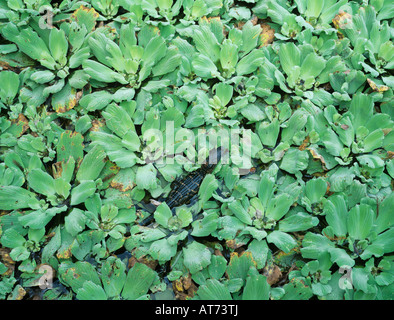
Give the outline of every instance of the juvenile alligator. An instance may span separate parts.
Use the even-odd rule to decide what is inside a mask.
[[[207,174],[212,173],[215,168],[217,163],[220,161],[222,154],[221,146],[219,148],[210,152],[210,156],[206,159],[205,163],[198,169],[188,174],[184,177],[180,177],[176,179],[173,183],[173,188],[165,199],[161,201],[152,201],[158,204],[163,201],[166,203],[171,210],[176,207],[180,206],[184,204],[188,204],[193,201],[197,197],[200,186],[203,180]],[[139,225],[144,225],[150,222],[153,218],[153,214],[142,221]]]

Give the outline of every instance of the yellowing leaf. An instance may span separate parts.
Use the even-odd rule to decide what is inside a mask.
[[[267,46],[273,42],[274,40],[275,35],[275,30],[270,27],[267,23],[262,23],[264,24],[260,24],[262,30],[260,34],[260,47]]]
[[[388,90],[389,88],[388,86],[382,85],[378,85],[370,79],[367,79],[367,81],[370,86],[373,90],[373,91],[378,92],[380,93]]]

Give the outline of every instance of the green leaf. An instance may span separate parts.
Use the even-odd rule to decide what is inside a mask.
[[[59,207],[55,207],[49,208],[45,210],[40,209],[35,211],[33,211],[23,216],[19,217],[19,222],[25,227],[29,227],[30,229],[28,230],[35,229],[40,229],[46,226],[53,217],[57,214],[61,212],[63,212],[67,210],[67,206],[63,206]]]
[[[248,251],[252,253],[253,260],[256,262],[256,269],[260,269],[265,266],[267,260],[268,254],[267,256],[269,249],[266,240],[259,240],[253,239],[248,246]]]
[[[260,274],[256,274],[258,275],[252,275],[247,277],[246,284],[244,288],[242,296],[242,300],[268,300],[269,298],[270,287],[268,283],[267,282],[267,278]]]
[[[318,179],[314,179],[310,180],[306,183],[305,189],[305,193],[307,197],[308,197],[312,204],[318,202],[322,199],[326,192],[327,188],[327,184],[323,179],[319,178]]]
[[[18,92],[19,88],[19,79],[18,74],[11,71],[5,70],[3,70],[0,74],[0,99],[3,103],[8,104],[12,104],[13,101]]]
[[[293,249],[297,244],[297,243],[293,237],[286,233],[281,231],[272,231],[267,237],[267,241],[276,245],[278,248],[286,253],[289,253],[291,249]]]
[[[394,193],[391,193],[380,203],[379,208],[379,213],[375,222],[377,227],[376,232],[379,233],[387,229],[392,226],[393,226],[394,222],[394,216],[392,213],[392,208],[394,208]]]
[[[279,225],[279,231],[286,232],[290,232],[303,231],[318,225],[319,221],[319,219],[310,215],[306,213],[300,212],[297,213],[289,216],[284,219],[280,220]]]
[[[275,146],[278,139],[280,128],[278,118],[277,120],[276,118],[269,122],[267,121],[260,122],[260,123],[257,128],[257,132],[261,141],[263,145],[265,145],[269,147],[273,147]]]
[[[275,190],[274,188],[275,184],[275,180],[267,173],[269,172],[264,172],[260,180],[258,192],[258,195],[264,208],[267,208],[269,200],[272,198]]]
[[[89,47],[84,47],[74,52],[74,54],[70,56],[69,61],[69,67],[72,68],[77,68],[82,65],[82,64],[85,60],[89,58],[90,54],[90,52]]]
[[[77,235],[72,243],[70,247],[70,251],[71,253],[76,259],[81,261],[85,259],[88,254],[92,251],[93,245],[93,240],[94,234],[96,234],[99,232],[94,232],[86,231]],[[95,250],[99,251],[100,249],[96,247]]]
[[[246,224],[251,225],[252,224],[252,220],[250,215],[249,214],[243,206],[239,200],[229,203],[228,207],[237,218],[242,222]]]
[[[86,109],[86,111],[91,111],[100,110],[104,108],[112,101],[113,97],[110,93],[104,90],[100,91],[98,91],[90,94],[84,95],[79,102],[79,105]]]
[[[370,234],[374,221],[374,213],[372,209],[369,205],[365,204],[360,204],[352,208],[349,212],[347,220],[347,226],[349,235],[354,239],[362,240],[366,238]]]
[[[168,49],[166,56],[157,63],[152,69],[152,75],[155,76],[159,76],[172,72],[180,65],[182,56],[183,55],[179,54],[178,50],[179,49],[174,46]]]
[[[300,277],[300,278],[297,277],[290,280],[292,281],[288,283],[283,286],[284,291],[285,289],[285,293],[281,299],[284,300],[307,300],[309,299],[314,295],[310,286],[306,285],[304,279]]]
[[[227,72],[227,76],[229,76],[234,73],[235,69],[238,59],[238,47],[234,44],[228,39],[225,39],[221,47],[220,54],[220,62],[223,70]]]
[[[192,63],[193,69],[196,75],[205,78],[209,79],[214,77],[214,76],[217,72],[217,68],[210,58],[202,54],[198,54],[193,60]]]
[[[301,170],[305,170],[308,166],[309,158],[309,153],[305,150],[302,151],[296,148],[291,148],[286,151],[286,152],[284,156],[280,165],[281,169],[293,174]]]
[[[202,300],[233,300],[229,291],[222,283],[215,279],[208,279],[206,283],[207,284],[201,285],[198,289],[197,294],[200,298]]]
[[[210,213],[205,215],[202,219],[195,220],[192,224],[193,230],[191,234],[193,236],[202,237],[210,235],[213,232],[217,229],[218,225],[218,215],[215,213]]]
[[[167,239],[159,239],[161,240],[154,241],[150,247],[149,252],[153,259],[160,261],[158,262],[160,263],[165,262],[171,260],[171,258],[175,256],[177,252],[177,245],[172,244],[171,245]]]
[[[355,262],[348,254],[344,249],[340,248],[331,248],[327,251],[330,253],[331,257],[331,261],[341,267],[344,266],[350,266],[350,267],[354,266]]]
[[[135,131],[134,124],[130,116],[125,109],[112,102],[102,113],[106,121],[106,126],[110,129],[120,137],[124,136],[131,131]]]
[[[70,156],[72,156],[76,162],[83,158],[83,137],[80,133],[67,130],[60,135],[59,143],[58,141],[56,152],[57,152],[57,161],[68,161]]]
[[[65,221],[64,225],[67,232],[73,236],[75,236],[79,233],[84,230],[87,219],[83,211],[77,208],[75,208],[65,217]]]
[[[196,45],[197,50],[207,57],[211,61],[216,64],[219,60],[220,54],[220,46],[217,39],[208,26],[200,26],[200,28],[194,30],[193,35],[193,39]]]
[[[227,264],[227,260],[222,256],[217,255],[213,255],[211,261],[210,265],[208,267],[208,271],[211,277],[218,280],[223,276],[226,270]]]
[[[96,190],[96,185],[94,181],[90,180],[85,180],[80,182],[80,184],[76,187],[72,189],[71,194],[71,205],[76,205],[81,203],[94,194]]]
[[[253,258],[252,253],[247,251],[240,255],[236,254],[237,253],[232,254],[226,271],[228,275],[229,279],[234,279],[239,278],[245,281],[247,277],[248,273],[250,269],[251,268],[255,267],[256,263]]]
[[[280,46],[279,55],[279,59],[281,63],[281,65],[286,74],[290,76],[294,71],[293,71],[295,66],[300,66],[300,52],[299,50],[294,43],[290,42],[286,42],[288,43],[282,44]]]
[[[1,243],[4,247],[13,248],[19,247],[23,246],[26,241],[27,240],[14,229],[15,228],[10,228],[5,231],[2,235],[1,239]]]
[[[373,112],[373,101],[371,96],[362,93],[358,93],[353,96],[350,104],[349,111],[353,116],[353,126],[355,130],[361,126],[365,124],[368,119],[371,119]]]
[[[61,235],[60,226],[59,226],[54,230],[54,234],[53,236],[45,246],[42,251],[42,263],[48,263],[55,255],[58,249],[60,248],[61,244]]]
[[[189,270],[191,274],[195,273],[201,270],[210,264],[211,260],[211,253],[209,249],[204,245],[194,241],[185,248],[183,248],[184,260],[184,264]]]
[[[232,86],[221,82],[215,86],[215,93],[217,97],[218,97],[220,101],[222,106],[226,106],[231,100],[233,93],[233,88]]]
[[[33,73],[30,77],[30,79],[40,84],[47,83],[53,80],[56,76],[54,73],[48,70],[44,70],[46,71],[37,71]]]
[[[55,188],[54,179],[49,174],[45,172],[40,169],[32,169],[29,173],[27,177],[27,181],[28,181],[30,187],[35,191],[39,193],[47,196],[54,195],[56,192]]]
[[[0,186],[0,210],[13,210],[25,208],[37,209],[40,207],[39,202],[34,193],[27,190],[21,187],[15,186]]]
[[[213,192],[218,188],[218,182],[214,175],[210,174],[207,174],[204,178],[200,186],[198,193],[198,195],[199,195],[203,208],[206,203],[212,196]]]
[[[96,270],[93,265],[85,261],[79,261],[75,263],[66,262],[59,265],[59,273],[62,279],[67,285],[71,287],[74,292],[77,292],[81,288],[82,288],[85,282],[90,281],[96,285],[101,287],[101,282]]]
[[[11,259],[15,261],[23,261],[29,258],[30,254],[26,247],[23,246],[19,246],[11,250],[10,254],[9,254]]]
[[[151,269],[144,264],[137,262],[129,271],[127,275],[126,279],[122,293],[122,298],[129,300],[134,300],[138,298],[147,293],[149,289],[157,275],[156,276],[156,272]]]
[[[242,44],[240,47],[240,52],[241,50],[243,56],[248,53],[254,48],[255,48],[258,42],[260,34],[261,34],[262,30],[259,24],[254,25],[249,19],[249,17],[245,20],[249,20],[243,25],[242,30]],[[239,7],[234,10],[238,12],[238,9],[244,9],[241,7]],[[248,9],[247,12],[249,11]]]
[[[101,278],[106,295],[110,298],[115,296],[115,298],[119,296],[122,290],[125,283],[126,277],[126,265],[118,258],[110,256],[105,261],[102,266],[101,271]]]
[[[5,38],[17,44],[19,48],[22,52],[26,54],[33,59],[39,61],[41,64],[49,69],[54,70],[56,63],[49,51],[45,43],[38,34],[29,27],[26,28],[19,31],[17,27],[12,23],[8,23],[2,30],[2,34],[6,37]]]
[[[327,222],[333,228],[333,232],[339,237],[346,236],[347,232],[347,216],[348,214],[347,209],[347,205],[343,196],[341,195],[332,195],[324,205],[324,210]]]
[[[82,64],[84,71],[91,77],[96,80],[107,83],[118,82],[122,84],[128,84],[128,83],[122,75],[112,70],[106,66],[100,63],[93,60],[87,59],[89,60],[85,60]]]
[[[292,115],[290,119],[285,123],[287,123],[287,127],[283,128],[281,136],[282,140],[283,141],[292,142],[295,135],[302,130],[305,126],[308,120],[308,114],[302,109],[297,109]]]
[[[382,129],[377,129],[369,134],[364,140],[364,152],[370,152],[380,147],[382,147],[384,138],[384,134]]]
[[[52,28],[49,34],[49,47],[52,57],[63,66],[66,64],[67,60],[68,42],[65,35],[64,31],[61,29],[59,30],[55,28]]]
[[[164,227],[167,227],[168,225],[168,221],[173,215],[170,209],[166,203],[164,202],[160,204],[155,211],[154,215],[155,221]]]
[[[139,74],[139,81],[141,82],[146,79],[149,75],[154,64],[164,57],[166,55],[167,49],[164,38],[160,36],[156,36],[149,41],[144,50],[142,58],[142,67]]]
[[[148,165],[138,167],[136,175],[136,183],[139,188],[144,189],[155,189],[157,185],[156,178],[156,173],[157,171],[151,163],[147,164]]]
[[[264,55],[263,51],[256,49],[252,51],[238,62],[236,68],[236,72],[238,76],[249,74],[253,72],[263,63],[264,59]]]
[[[327,152],[334,156],[340,156],[340,154],[344,147],[342,143],[335,132],[331,129],[329,128],[320,134],[320,138],[323,143],[325,147]]]
[[[78,300],[107,300],[107,296],[103,288],[100,286],[88,280],[88,281],[84,282],[82,288],[78,289],[77,292],[76,296]]]
[[[301,252],[303,257],[309,259],[317,259],[321,253],[326,252],[327,252],[332,248],[334,247],[334,243],[333,243],[326,237],[324,235],[312,233],[313,232],[308,232],[304,237],[304,238],[302,242]]]
[[[104,167],[106,162],[105,160],[106,156],[105,152],[101,146],[95,145],[85,156],[80,166],[76,175],[76,180],[80,181],[85,180],[94,180],[98,178],[101,172]]]

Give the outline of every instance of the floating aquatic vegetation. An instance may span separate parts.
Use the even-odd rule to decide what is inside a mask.
[[[393,1],[227,0],[194,1],[178,0],[97,0],[77,1],[19,0],[0,3],[0,299],[199,299],[210,300],[349,299],[392,299],[394,290],[393,237],[394,120],[393,103]],[[222,151],[220,161],[210,162],[209,155],[220,146]],[[168,198],[175,194],[186,200],[173,206]],[[188,179],[203,169],[208,168],[199,179]]]

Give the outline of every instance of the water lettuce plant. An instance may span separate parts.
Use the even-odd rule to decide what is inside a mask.
[[[81,1],[19,0],[0,2],[0,299],[94,300],[119,299],[285,300],[304,299],[340,300],[393,299],[394,285],[393,241],[394,115],[393,109],[394,69],[393,32],[394,3],[387,0],[353,1],[275,0],[193,0],[91,0]],[[174,208],[167,204],[171,189],[175,196],[191,199]],[[220,162],[213,165],[203,161],[220,146]],[[188,178],[202,171],[201,183]]]

